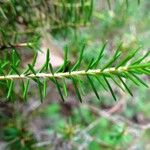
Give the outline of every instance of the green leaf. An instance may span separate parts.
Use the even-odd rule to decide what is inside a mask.
[[[83,53],[85,48],[85,42],[84,45],[82,47],[79,58],[78,59],[78,60],[72,68],[71,71],[73,71],[77,69],[80,65],[83,57]]]
[[[80,87],[81,95],[86,95],[86,93],[84,87],[84,82],[83,84],[84,81],[79,78],[77,78],[78,82],[78,86]]]
[[[43,96],[42,89],[43,85],[39,79],[40,78],[36,77],[31,79],[36,82],[38,87],[40,99],[42,103],[43,101]],[[28,66],[31,71],[35,76],[36,74],[36,73],[32,65],[28,64]]]
[[[104,79],[112,95],[115,101],[117,100],[117,99],[109,83],[105,76],[103,76]]]
[[[68,66],[70,62],[68,59],[68,47],[67,46],[63,49],[65,50],[64,57],[64,61],[63,65],[60,66],[56,72],[56,73],[61,72],[65,72],[67,67],[68,67]]]
[[[149,56],[150,52],[149,50],[143,57],[137,60],[130,65],[136,65],[142,62],[145,58]]]
[[[56,73],[61,72],[70,72],[70,67],[71,61],[68,60],[64,66],[64,64],[60,66],[56,72]]]
[[[44,79],[43,92],[43,97],[45,98],[46,97],[47,87],[47,79]]]
[[[2,63],[1,67],[0,65],[1,69],[2,69],[6,67],[9,63],[7,60],[6,62]]]
[[[14,81],[12,79],[9,84],[8,83],[9,89],[7,94],[7,98],[8,100],[11,96],[13,89]]]
[[[38,53],[36,52],[32,61],[32,62],[31,66],[35,66],[35,64],[37,59]],[[30,70],[30,68],[27,68],[24,72],[24,74],[28,74],[28,73]]]
[[[145,63],[136,65],[134,65],[128,66],[129,69],[140,70],[138,69],[143,69],[149,67],[150,67],[150,62]]]
[[[107,68],[111,66],[109,65],[111,65],[118,59],[121,54],[121,53],[118,48],[115,53],[105,66],[101,69],[102,71]]]
[[[77,82],[76,79],[75,79],[72,77],[71,77],[74,87],[75,90],[77,95],[80,102],[82,103],[82,98],[80,94],[79,90],[77,86]]]
[[[50,54],[49,49],[47,49],[46,58],[46,60],[43,66],[40,70],[39,72],[42,73],[40,72],[48,71],[49,64],[50,60]]]
[[[29,70],[35,75],[36,75],[36,71],[34,69],[32,65],[28,64]]]
[[[20,74],[18,70],[16,69],[17,68],[11,65],[11,67],[15,73],[19,75],[20,77]]]
[[[122,87],[118,81],[116,81],[115,77],[113,75],[109,74],[111,79],[112,79],[117,86],[120,87],[121,90],[124,91],[123,87]]]
[[[13,66],[15,66],[17,61],[21,62],[19,61],[21,60],[20,56],[14,48],[12,51],[12,62]]]
[[[28,78],[27,81],[23,88],[23,98],[26,102],[27,96],[27,94],[29,86],[30,80]]]
[[[108,91],[108,90],[103,82],[103,80],[99,77],[97,75],[93,76],[95,77],[101,86],[102,86],[104,90]]]
[[[129,73],[123,73],[125,74],[127,79],[129,79],[135,84],[138,86],[139,86],[139,84],[135,78]]]
[[[68,95],[67,87],[65,79],[63,79],[63,87],[66,98]]]
[[[98,99],[100,100],[99,94],[98,93],[95,87],[93,82],[89,76],[88,74],[87,77],[87,78],[95,94]]]
[[[16,57],[20,60],[21,60],[21,56],[20,55],[17,51],[18,50],[14,49]]]
[[[18,64],[19,66],[20,60],[17,60],[15,64],[14,64],[14,68],[17,68]],[[11,74],[14,70],[11,66],[13,66],[13,65],[10,65],[10,66],[12,70],[9,70],[11,71],[7,74]]]
[[[118,76],[118,77],[128,92],[133,98],[133,94],[132,93],[126,84],[120,76]]]
[[[42,83],[41,85],[39,78],[37,81],[38,91],[39,89],[39,94],[41,102],[43,102],[43,98],[42,87]]]
[[[107,44],[107,42],[106,42],[101,49],[99,55],[96,60],[95,60],[91,66],[91,68],[96,67],[97,67],[98,64],[103,56],[104,51]]]
[[[149,75],[150,75],[150,70],[143,68],[144,69],[139,68],[138,71],[144,74]]]
[[[93,58],[92,58],[86,70],[84,71],[87,72],[90,68],[91,70],[91,66],[94,60]]]
[[[146,87],[149,88],[149,86],[141,79],[136,75],[134,73],[130,72],[132,75],[134,77],[142,84]]]
[[[68,47],[66,45],[65,49],[64,60],[63,68],[63,72],[64,72],[68,62]]]
[[[54,73],[51,63],[49,65],[51,73],[52,73],[54,82],[57,88],[63,102],[65,101],[65,100],[62,93],[61,88],[57,80],[54,76]]]
[[[133,58],[138,51],[139,51],[140,47],[134,50],[125,57],[116,67],[117,68],[126,64],[129,60]]]
[[[48,71],[49,64],[50,60],[50,53],[49,49],[47,49],[46,60],[46,64],[45,62],[46,67],[46,71]]]

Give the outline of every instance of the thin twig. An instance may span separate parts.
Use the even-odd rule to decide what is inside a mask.
[[[27,74],[16,75],[18,74],[10,75],[0,76],[0,80],[7,80],[22,79],[37,78],[35,77],[42,78],[47,78],[45,77],[51,78],[55,78],[53,77],[58,78],[69,77],[73,76],[86,75],[93,75],[107,73],[116,73],[125,72],[130,69],[132,69],[131,67],[129,68],[125,66],[124,67],[120,67],[116,69],[117,68],[111,67],[113,68],[108,68],[103,70],[99,69],[92,69],[87,71],[83,70],[79,71],[66,72],[62,73],[53,73],[55,74],[49,73],[40,73],[25,75]]]

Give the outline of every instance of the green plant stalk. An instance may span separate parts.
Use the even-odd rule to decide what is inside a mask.
[[[76,76],[93,75],[97,75],[111,73],[115,74],[120,73],[126,72],[134,70],[136,70],[135,66],[122,66],[118,68],[113,67],[102,70],[103,69],[91,69],[87,71],[86,70],[76,71],[60,73],[53,73],[55,74],[49,73],[43,73],[30,74],[28,75],[24,74],[16,75],[18,74],[10,75],[0,76],[0,80],[6,80],[23,79],[37,78],[60,78]],[[140,68],[143,69],[147,67],[147,65],[141,65]],[[150,67],[150,64],[149,65]]]

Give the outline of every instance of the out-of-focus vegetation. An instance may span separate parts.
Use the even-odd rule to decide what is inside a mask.
[[[130,81],[125,81],[131,90],[132,88],[133,98],[127,92],[123,92],[112,83],[112,87],[115,95],[117,95],[117,101],[114,101],[113,96],[107,92],[106,83],[102,86],[98,83],[94,81],[94,85],[100,96],[101,101],[98,101],[93,92],[90,84],[83,79],[79,82],[80,92],[84,95],[82,104],[77,99],[78,95],[71,81],[63,81],[62,88],[65,94],[65,102],[61,102],[60,96],[57,91],[57,88],[52,83],[48,83],[47,88],[47,94],[41,103],[39,96],[41,92],[33,82],[29,83],[25,81],[25,86],[21,86],[18,81],[14,86],[10,79],[6,84],[0,80],[0,149],[21,150],[47,150],[51,149],[58,150],[72,150],[76,149],[83,150],[105,150],[142,149],[146,150],[150,149],[149,141],[150,135],[150,118],[149,114],[150,110],[149,93],[149,89],[140,84],[138,88]],[[24,71],[28,63],[32,63],[35,52],[49,48],[53,53],[51,61],[57,57],[61,58],[67,45],[69,57],[72,59],[67,63],[67,67],[62,71],[68,72],[78,58],[80,52],[85,42],[86,44],[83,60],[80,68],[86,69],[92,58],[97,58],[100,49],[107,40],[105,55],[100,63],[100,67],[113,56],[114,50],[122,43],[119,50],[123,53],[122,60],[128,53],[132,53],[140,45],[141,49],[136,59],[143,55],[150,50],[150,32],[149,28],[150,20],[150,0],[97,0],[74,0],[54,1],[38,0],[40,1],[30,0],[25,1],[13,0],[7,1],[1,0],[0,5],[0,63],[3,68],[11,60],[14,71],[9,68],[5,70],[0,68],[0,75],[12,74],[12,72],[17,74],[18,70],[14,69],[18,65],[20,70]],[[146,81],[149,86],[149,76],[142,76],[142,81]],[[41,53],[36,60],[40,63],[43,58]],[[19,87],[23,87],[23,95],[19,92]],[[21,62],[15,62],[17,57],[21,57]],[[28,85],[30,87],[28,91],[25,90]],[[33,74],[32,66],[30,66],[30,70]],[[55,61],[60,65],[59,59]],[[145,61],[149,62],[148,57]],[[4,58],[8,60],[3,62]]]

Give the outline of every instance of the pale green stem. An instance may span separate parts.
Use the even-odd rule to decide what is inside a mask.
[[[108,68],[103,70],[99,69],[95,69],[91,70],[93,69],[87,71],[83,70],[79,71],[68,72],[60,73],[54,73],[54,75],[50,73],[40,73],[25,75],[26,74],[16,75],[10,75],[0,76],[0,80],[9,80],[20,79],[35,78],[37,77],[42,78],[48,78],[46,77],[53,78],[53,77],[58,78],[69,77],[73,76],[88,75],[93,75],[107,73],[117,73],[124,72],[128,70],[128,67],[123,66],[125,67],[120,67],[116,69],[117,68],[111,67],[113,68]]]

